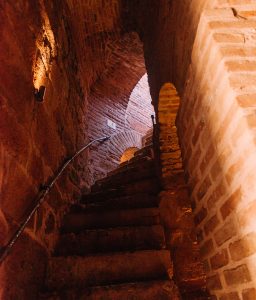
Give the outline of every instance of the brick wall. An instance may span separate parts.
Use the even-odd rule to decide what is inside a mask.
[[[125,114],[128,100],[132,90],[145,72],[145,67],[142,46],[136,34],[126,33],[121,23],[121,5],[119,0],[68,1],[45,1],[19,0],[0,3],[1,42],[0,59],[1,63],[0,74],[0,192],[0,246],[4,244],[14,231],[15,227],[21,220],[26,210],[32,203],[41,185],[47,181],[56,171],[65,158],[87,143],[89,139],[114,132],[105,126],[107,117],[116,122],[118,135],[123,129],[119,142],[128,147],[139,145],[137,133],[131,133],[125,124]],[[102,151],[103,145],[91,152],[86,152],[74,162],[52,191],[48,200],[36,214],[22,238],[1,269],[1,298],[19,298],[37,297],[34,293],[41,282],[47,253],[53,249],[62,216],[72,202],[79,198],[82,188],[87,188],[94,177],[90,164],[94,163],[94,157],[101,157],[104,161],[116,151],[114,161],[118,161],[120,146],[112,142]],[[33,93],[41,85],[46,86],[45,100],[42,104],[35,101]],[[31,272],[27,265],[33,266]],[[25,249],[32,250],[27,253]],[[125,145],[124,138],[128,141]]]
[[[190,198],[188,192],[188,188],[185,182],[181,154],[177,132],[177,128],[175,124],[177,114],[180,103],[180,99],[174,86],[170,83],[166,83],[161,87],[158,104],[158,127],[160,154],[161,176],[162,190],[159,196],[161,218],[165,228],[166,238],[173,260],[174,266],[174,278],[184,299],[197,299],[205,293],[206,284],[205,283],[205,275],[199,253],[199,246],[196,237]]]
[[[198,0],[186,1],[167,1],[163,0],[156,3],[152,1],[149,10],[145,11],[143,1],[130,4],[136,22],[128,25],[136,27],[144,44],[146,64],[151,92],[155,107],[157,107],[158,97],[161,86],[166,82],[173,82],[182,98],[177,124],[182,153],[186,179],[189,184],[194,217],[198,230],[198,238],[201,248],[201,255],[204,259],[208,288],[214,299],[255,299],[255,250],[254,246],[255,222],[254,206],[255,198],[255,124],[254,120],[255,106],[255,1],[249,0],[241,1],[237,0],[203,1]]]
[[[14,231],[39,190],[40,184],[45,183],[56,171],[64,159],[88,141],[87,119],[88,105],[87,101],[91,85],[106,71],[112,51],[112,43],[121,37],[119,1],[109,1],[102,11],[103,1],[25,1],[2,1],[0,5],[0,36],[1,42],[0,59],[1,63],[0,74],[0,197],[0,246],[4,244]],[[25,233],[1,268],[0,276],[1,278],[0,299],[37,299],[36,293],[38,286],[42,284],[47,253],[53,248],[62,216],[70,203],[79,197],[81,187],[87,179],[79,176],[87,165],[87,155],[86,153],[72,165],[52,191],[48,200],[41,208],[30,223]],[[41,103],[36,102],[33,95],[34,91],[40,85],[46,85],[45,101]]]
[[[124,131],[119,133],[113,136],[107,145],[107,158],[108,156],[110,163],[111,161],[111,167],[109,167],[109,171],[114,170],[112,169],[116,167],[120,164],[120,160],[122,156],[126,150],[134,147],[140,149],[142,146],[142,136],[137,132],[133,130],[126,130]]]
[[[250,4],[254,2],[228,1],[219,1],[220,6],[211,10],[205,10],[201,17],[192,53],[192,62],[189,69],[180,112],[178,120],[179,134],[182,146],[184,162],[191,189],[191,195],[195,209],[195,219],[200,237],[201,250],[208,276],[208,287],[213,295],[221,299],[253,299],[255,294],[255,285],[255,226],[253,221],[255,201],[254,171],[256,162],[254,128],[254,109],[255,105],[254,90],[255,64],[254,29],[255,17],[253,7],[246,7],[246,3]]]
[[[121,133],[123,127],[126,132],[125,113],[130,93],[145,71],[142,45],[135,34],[127,33],[135,29],[143,42],[144,51],[152,98],[156,109],[160,87],[167,82],[173,82],[182,98],[181,107],[177,123],[186,176],[190,187],[201,250],[208,276],[208,288],[218,299],[233,298],[253,299],[255,294],[255,253],[254,240],[255,182],[254,178],[255,150],[255,4],[254,0],[242,0],[126,1],[130,10],[124,9],[122,19],[126,26],[121,25],[121,6],[119,0],[73,1],[38,1],[25,0],[0,3],[1,66],[0,71],[0,115],[0,190],[1,194],[0,215],[0,236],[2,246],[21,219],[25,208],[30,205],[41,184],[53,174],[65,157],[87,142],[89,138],[113,133],[112,129],[106,127],[106,119],[110,118],[118,124],[115,133]],[[95,170],[87,169],[87,162],[98,164],[97,157],[106,158],[106,154],[115,152],[108,148],[100,147],[80,158],[57,185],[47,202],[35,216],[26,232],[5,265],[1,266],[1,298],[25,297],[29,287],[30,296],[41,281],[47,249],[52,249],[61,217],[69,203],[78,196],[82,185],[88,186],[94,175]],[[33,89],[41,84],[46,85],[45,103],[36,103],[33,96]],[[133,13],[128,18],[124,18],[129,11]],[[120,149],[118,142],[113,148]]]
[[[174,1],[162,0],[158,1],[150,0],[148,2],[132,0],[127,0],[127,10],[131,12],[128,19],[132,20],[126,25],[128,30],[136,30],[139,34],[144,46],[144,51],[146,67],[148,75],[151,95],[156,108],[160,89],[167,82],[173,82],[180,93],[182,91],[191,58],[191,53],[196,33],[199,20],[201,13],[204,8],[214,6],[216,0],[194,0]]]
[[[147,80],[145,73],[145,66],[143,54],[142,44],[136,33],[131,33],[123,36],[121,40],[113,45],[113,53],[112,57],[109,61],[109,72],[103,75],[100,81],[93,85],[89,98],[89,135],[90,139],[108,135],[112,136],[111,140],[98,147],[92,147],[89,151],[89,167],[86,176],[90,185],[99,179],[105,176],[117,166],[124,151],[130,147],[142,147],[141,140],[144,132],[146,132],[152,122],[150,116],[152,109],[149,99],[149,94]],[[116,126],[115,130],[107,125],[108,120],[114,122]],[[144,112],[140,119],[140,113]]]

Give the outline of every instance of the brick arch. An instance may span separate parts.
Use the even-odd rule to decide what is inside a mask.
[[[181,168],[182,164],[179,146],[178,138],[176,134],[176,119],[180,103],[180,98],[175,87],[172,83],[165,83],[161,88],[159,94],[158,106],[157,113],[157,121],[159,128],[159,144],[161,145],[162,149],[160,156],[162,166],[164,166],[162,169],[162,174],[164,181],[166,177],[170,177],[175,171],[176,166],[173,165],[173,161],[167,153],[175,153],[176,159],[175,164],[177,164],[178,171]]]
[[[120,160],[120,164],[124,163],[124,162],[128,161],[132,158],[133,158],[135,153],[140,149],[136,147],[130,147],[126,149],[123,153]]]
[[[88,128],[89,138],[92,139],[106,135],[118,135],[125,131],[129,131],[132,129],[125,122],[125,115],[130,96],[134,88],[146,71],[145,66],[142,43],[136,33],[132,32],[124,35],[112,45],[112,54],[109,56],[106,69],[102,73],[98,81],[92,86],[90,94],[88,98]],[[116,163],[106,159],[107,150],[107,146],[102,145],[97,148],[92,147],[89,151],[89,160],[86,177],[89,186],[95,181],[103,177],[107,174]],[[108,127],[108,121],[115,122],[115,128]]]
[[[170,243],[170,248],[175,268],[174,269],[176,282],[180,289],[181,293],[185,295],[188,290],[200,290],[205,284],[205,277],[202,265],[198,258],[199,254],[199,246],[196,241],[196,238],[194,234],[195,228],[193,221],[193,215],[187,188],[185,184],[181,153],[177,132],[176,121],[180,103],[180,98],[175,87],[172,83],[164,83],[159,92],[157,118],[158,128],[157,133],[161,151],[159,157],[160,162],[161,180],[163,190],[160,195],[159,204],[162,221],[167,233],[166,238]],[[173,242],[173,236],[179,236],[179,242]]]
[[[112,162],[109,165],[109,171],[113,170],[113,169],[119,165],[121,157],[125,151],[129,148],[135,147],[140,149],[142,146],[142,139],[141,135],[133,130],[129,130],[122,132],[115,135],[111,138],[108,144],[108,148],[107,155],[108,159]]]

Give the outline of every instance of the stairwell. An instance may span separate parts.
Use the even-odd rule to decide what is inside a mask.
[[[73,206],[64,219],[60,238],[53,256],[49,259],[45,289],[41,299],[84,299],[91,300],[102,299],[106,300],[125,299],[144,299],[151,300],[180,299],[178,289],[172,280],[173,274],[173,266],[169,251],[166,247],[164,230],[161,224],[158,202],[159,185],[155,170],[154,160],[152,156],[152,147],[149,145],[136,152],[135,156],[129,161],[122,164],[119,168],[112,172],[105,178],[95,183],[90,194],[83,197],[81,204]]]

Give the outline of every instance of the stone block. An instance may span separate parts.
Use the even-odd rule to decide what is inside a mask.
[[[248,269],[246,265],[244,263],[243,265],[239,265],[238,267],[231,269],[226,270],[222,273],[224,273],[225,280],[228,286],[236,286],[239,284],[241,284],[246,283],[251,281],[251,277]]]

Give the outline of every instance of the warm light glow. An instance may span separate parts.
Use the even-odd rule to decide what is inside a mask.
[[[152,99],[150,93],[147,72],[141,78],[136,85],[130,95],[125,115],[125,122],[128,127],[138,132],[144,136],[148,130],[153,126],[152,122],[151,115],[155,115],[154,108],[151,103]]]
[[[132,148],[128,148],[127,151],[126,149],[122,156],[120,160],[120,163],[122,163],[127,161],[134,157],[134,153],[139,150],[137,147],[130,147]]]
[[[50,76],[53,58],[56,56],[56,48],[54,36],[53,32],[51,28],[50,22],[45,10],[43,3],[41,2],[42,9],[41,12],[42,19],[43,21],[41,30],[36,40],[36,50],[33,69],[33,80],[34,86],[37,90],[41,85],[46,86],[47,80]]]

